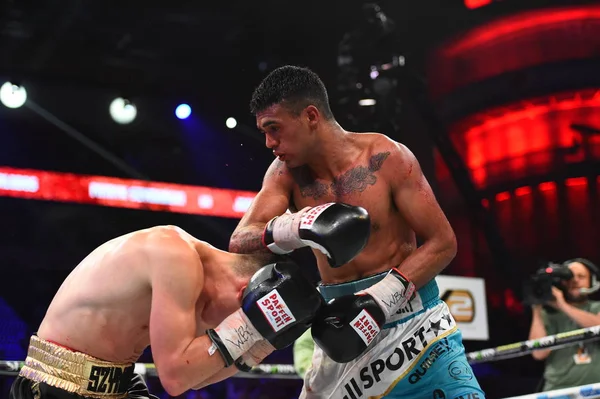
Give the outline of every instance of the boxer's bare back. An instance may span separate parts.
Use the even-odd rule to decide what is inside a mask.
[[[156,312],[150,312],[153,306],[161,307],[158,295],[153,295],[152,277],[161,274],[154,266],[162,263],[153,262],[153,258],[166,253],[180,259],[184,263],[172,266],[188,268],[187,279],[197,279],[196,324],[196,336],[203,335],[207,328],[213,328],[240,306],[239,288],[246,284],[237,277],[229,266],[240,259],[240,255],[225,252],[193,237],[181,229],[171,226],[159,226],[127,234],[106,242],[88,255],[65,280],[51,303],[37,333],[42,338],[104,360],[119,363],[135,362],[150,343],[150,324]],[[176,329],[176,326],[161,326],[156,328]],[[177,284],[176,280],[169,284]]]

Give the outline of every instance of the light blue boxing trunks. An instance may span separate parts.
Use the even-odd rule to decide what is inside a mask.
[[[347,363],[334,363],[316,344],[311,366],[305,375],[300,399],[353,399],[376,398],[431,399],[484,399],[485,395],[481,389],[466,358],[461,334],[446,304],[439,297],[439,291],[436,281],[432,280],[418,291],[414,298],[386,324],[365,353],[359,358]],[[381,280],[388,272],[384,272],[367,278],[341,284],[319,285],[319,290],[326,301],[365,289]]]

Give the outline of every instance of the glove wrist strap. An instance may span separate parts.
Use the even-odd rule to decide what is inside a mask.
[[[268,355],[272,353],[275,349],[267,340],[261,340],[257,342],[235,362],[236,367],[241,371],[250,371],[253,367],[257,365],[265,359]]]
[[[291,252],[296,249],[307,246],[306,245],[299,236],[299,226],[301,218],[301,213],[295,213],[293,214],[286,214],[273,218],[267,225],[265,231],[263,240],[265,244],[273,253],[283,255]]]
[[[244,372],[249,372],[251,371],[253,367],[245,363],[244,362],[243,358],[241,358],[236,361],[235,360],[235,365],[238,370]]]
[[[262,335],[258,332],[244,313],[242,309],[239,309],[224,320],[220,325],[213,330],[207,330],[207,334],[213,342],[213,346],[221,353],[227,367],[231,365],[246,352],[251,349],[256,342],[263,339]]]
[[[359,293],[366,293],[372,296],[384,313],[387,321],[413,297],[415,290],[414,284],[401,274],[397,269],[393,268],[383,280]]]

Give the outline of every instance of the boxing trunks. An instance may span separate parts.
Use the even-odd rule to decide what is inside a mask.
[[[316,344],[311,365],[305,375],[300,399],[352,399],[375,398],[432,399],[485,399],[466,357],[461,334],[447,306],[439,297],[439,291],[436,281],[432,280],[418,291],[414,298],[385,325],[365,354],[350,362],[342,364],[333,362]],[[342,284],[319,285],[319,289],[326,301],[365,289],[381,280],[388,272]]]
[[[141,377],[134,373],[134,364],[115,364],[101,360],[80,352],[73,351],[59,345],[44,340],[34,335],[31,339],[25,364],[21,369],[19,375],[12,384],[9,399],[42,399],[47,398],[58,399],[91,398],[95,399],[150,398],[157,398],[149,394],[147,386]]]

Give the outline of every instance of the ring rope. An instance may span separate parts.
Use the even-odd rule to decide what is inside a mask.
[[[501,346],[468,353],[466,355],[470,364],[501,360],[527,355],[536,350],[549,349],[553,350],[583,342],[596,340],[600,339],[600,325],[543,337],[539,339],[528,340]],[[247,372],[238,372],[234,377],[243,378],[267,378],[300,379],[293,364],[259,364]],[[17,375],[25,361],[0,361],[0,375]],[[158,377],[154,363],[135,363],[135,372],[148,377]]]
[[[574,330],[544,337],[537,339],[528,340],[515,343],[468,353],[467,356],[470,364],[492,361],[502,360],[527,355],[537,350],[546,349],[556,349],[572,345],[581,342],[591,341],[600,339],[600,325],[592,327]]]
[[[567,398],[569,399],[584,398],[589,399],[600,398],[600,383],[594,383],[596,384],[591,384],[574,387],[555,390],[512,397],[506,398],[504,399],[563,399]]]

